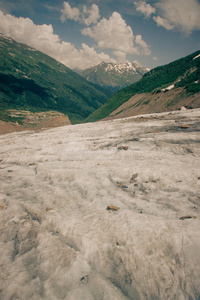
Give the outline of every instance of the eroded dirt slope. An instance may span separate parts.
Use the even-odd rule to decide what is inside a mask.
[[[4,134],[6,133],[19,131],[30,130],[34,130],[38,131],[39,130],[51,128],[68,125],[71,125],[69,118],[65,115],[61,113],[54,111],[50,111],[34,113],[32,112],[20,110],[15,110],[11,109],[13,110],[8,110],[4,112],[4,114],[9,121],[4,121],[0,120],[0,134]]]
[[[132,97],[126,102],[111,113],[106,119],[106,120],[122,118],[143,114],[154,113],[164,112],[178,110],[183,106],[190,109],[193,108],[200,108],[200,94],[198,93],[191,95],[186,94],[183,88],[173,89],[165,92],[153,93],[147,93],[137,94]]]

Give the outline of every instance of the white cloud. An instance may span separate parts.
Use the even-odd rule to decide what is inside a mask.
[[[96,24],[98,19],[100,18],[99,9],[97,5],[95,4],[93,4],[91,8],[92,9],[88,9],[85,5],[83,8],[83,22],[88,26],[92,24]]]
[[[127,62],[126,55],[127,55],[126,52],[120,51],[116,51],[118,50],[114,51],[113,50],[113,54],[117,57],[117,62],[119,63],[123,63]]]
[[[82,10],[81,10],[75,7],[73,9],[68,2],[63,2],[63,4],[64,8],[61,11],[62,14],[61,15],[60,19],[63,23],[66,19],[70,19],[75,21],[79,21],[79,22],[87,25],[88,26],[92,24],[96,24],[98,19],[100,18],[99,9],[99,7],[95,4],[92,5],[91,8],[88,8],[84,5]]]
[[[168,30],[176,29],[185,33],[188,34],[195,30],[200,30],[200,5],[199,0],[161,0],[156,3],[154,7],[142,0],[134,2],[136,10],[144,14],[147,19],[153,14],[153,20],[158,24],[156,25],[161,26]]]
[[[103,52],[102,52],[98,54],[97,53],[94,48],[95,47],[90,47],[87,45],[83,43],[82,44],[82,49],[80,50],[80,54],[82,55],[79,55],[77,60],[78,64],[76,65],[83,65],[84,62],[82,62],[83,58],[85,61],[84,68],[91,66],[97,65],[103,61],[107,62],[111,62],[116,63],[116,60],[112,58],[108,55]]]
[[[164,18],[173,26],[179,30],[184,32],[188,34],[195,30],[199,30],[200,28],[200,4],[198,0],[162,0],[161,2],[157,3],[157,7],[160,9],[161,15]]]
[[[134,60],[133,63],[138,64],[136,65],[141,66],[141,64],[138,60]]]
[[[145,15],[146,18],[148,18],[152,15],[150,14],[155,14],[156,9],[149,4],[148,4],[144,1],[140,1],[138,2],[134,2],[135,6],[136,6],[136,10],[140,12]]]
[[[156,13],[156,9],[149,4],[142,0],[138,2],[134,2],[135,6],[136,6],[136,10],[140,12],[145,15],[145,18],[149,18],[151,15]],[[174,28],[174,26],[170,24],[170,22],[166,19],[163,18],[159,16],[153,16],[153,20],[157,23],[158,26],[161,26],[168,30],[170,30]],[[157,6],[161,8],[161,5],[157,3]],[[140,43],[142,43],[139,40],[137,41]],[[144,44],[144,48],[145,50],[145,46]],[[148,48],[147,51],[148,53]]]
[[[104,18],[94,27],[92,28],[86,28],[82,30],[82,33],[89,36],[93,38],[98,42],[98,46],[103,49],[112,49],[124,52],[131,52],[134,50],[133,39],[134,38],[133,33],[131,27],[127,26],[124,20],[122,19],[120,14],[116,12],[114,12],[110,18],[108,20]]]
[[[58,35],[54,34],[52,25],[35,25],[31,19],[22,17],[18,18],[8,14],[4,15],[0,9],[0,32],[6,36],[12,37],[14,39],[19,42],[25,43],[49,55],[67,66],[71,68],[80,68],[82,69],[99,63],[103,60],[107,62],[111,61],[116,62],[112,59],[108,55],[102,52],[98,54],[93,47],[90,47],[85,44],[82,44],[82,48],[79,50],[72,44],[68,42],[61,41]]]
[[[92,27],[88,27],[82,30],[82,34],[88,36],[94,39],[97,43],[99,48],[104,49],[111,49],[116,56],[121,60],[123,58],[124,60],[127,54],[142,54],[147,55],[147,49],[148,47],[146,43],[140,39],[140,43],[138,42],[139,47],[134,47],[134,35],[132,30],[130,26],[128,26],[119,13],[114,12],[109,19],[103,18],[97,25]]]
[[[163,27],[167,30],[170,30],[174,28],[174,26],[170,24],[168,20],[163,18],[159,16],[154,16],[153,19],[157,24],[158,26],[162,26]]]
[[[147,43],[143,40],[141,35],[136,35],[135,40],[135,42],[138,46],[139,44],[140,49],[140,53],[143,55],[150,55],[151,53],[149,45],[147,45]]]
[[[68,2],[63,2],[63,4],[64,8],[61,11],[62,15],[61,15],[60,19],[63,23],[65,20],[65,19],[69,19],[77,21],[80,19],[80,13],[79,9],[75,7],[76,8],[72,8]]]
[[[153,60],[158,61],[159,59],[158,58],[154,56],[153,59]]]

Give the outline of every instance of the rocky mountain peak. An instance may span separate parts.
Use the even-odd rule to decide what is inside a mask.
[[[107,63],[103,60],[101,63],[95,66],[89,68],[78,73],[81,75],[87,80],[93,83],[109,89],[109,88],[115,91],[119,90],[119,89],[129,85],[141,79],[144,74],[150,70],[134,62],[133,63],[129,62],[119,64],[111,62]]]

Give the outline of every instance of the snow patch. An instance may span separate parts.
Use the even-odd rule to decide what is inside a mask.
[[[37,51],[37,50],[31,47],[28,47],[27,50],[33,51]]]
[[[136,71],[135,63],[134,65],[131,63],[117,64],[113,64],[113,63],[111,64],[107,64],[107,67],[106,65],[105,71],[110,71],[114,70],[115,72],[122,73],[127,71],[130,72],[137,74],[137,69]]]
[[[192,59],[194,60],[200,57],[200,53],[199,55],[196,56]]]
[[[161,91],[168,91],[174,88],[174,84],[172,85],[171,85],[164,89],[161,89]]]

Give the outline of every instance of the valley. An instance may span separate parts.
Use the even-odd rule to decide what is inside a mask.
[[[0,300],[200,300],[200,95],[200,0],[170,0],[98,1],[0,0],[0,206]]]
[[[71,124],[76,124],[88,122],[93,122],[104,119],[119,118],[147,113],[170,111],[180,109],[183,105],[187,108],[195,108],[200,107],[200,60],[199,51],[166,65],[150,70],[135,63],[116,64],[103,62],[96,66],[92,67],[80,72],[81,76],[50,57],[24,44],[18,43],[12,39],[5,37],[1,34],[0,37],[0,52],[3,58],[0,64],[0,128],[4,128],[2,132],[7,132],[7,130],[19,130],[36,127],[41,128],[68,124],[68,119]],[[56,112],[59,114],[63,114],[59,122],[49,118]],[[10,110],[20,111],[14,118],[14,124],[10,124],[13,118],[9,114]],[[45,126],[37,115],[45,115],[45,112],[48,116]],[[29,112],[32,116],[35,114],[36,125],[27,117]],[[20,116],[20,112],[24,115],[22,119]]]

